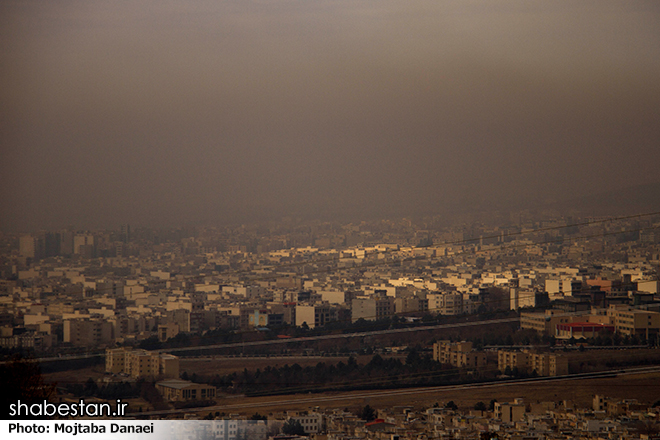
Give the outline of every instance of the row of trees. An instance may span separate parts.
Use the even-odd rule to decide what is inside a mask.
[[[142,379],[138,379],[135,383],[125,382],[115,382],[100,386],[90,377],[85,383],[72,383],[65,386],[66,391],[77,397],[96,397],[109,400],[120,399],[135,398],[140,397],[151,403],[155,409],[166,409],[168,406],[164,401],[162,397],[155,387],[155,383]]]
[[[4,419],[27,419],[34,418],[26,414],[19,417],[15,416],[9,416],[10,404],[15,404],[19,401],[28,405],[50,400],[55,394],[55,386],[44,381],[39,364],[31,359],[26,359],[19,356],[16,356],[9,361],[0,365],[0,403],[2,414]]]
[[[184,372],[181,376],[200,383],[207,383],[226,392],[253,395],[259,395],[301,392],[316,392],[332,390],[361,389],[376,389],[456,383],[463,379],[459,370],[432,360],[430,355],[412,349],[404,362],[396,358],[385,358],[375,354],[368,363],[363,365],[358,364],[354,357],[350,357],[346,363],[340,362],[335,365],[322,362],[313,367],[302,367],[298,364],[288,365],[278,368],[269,366],[262,370],[249,371],[245,368],[243,372],[224,375],[207,376],[189,375]]]

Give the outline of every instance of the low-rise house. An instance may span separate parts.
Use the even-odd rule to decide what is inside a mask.
[[[205,400],[213,400],[216,396],[216,388],[212,386],[204,384],[199,384],[179,379],[171,379],[155,383],[156,388],[165,400],[172,401]]]

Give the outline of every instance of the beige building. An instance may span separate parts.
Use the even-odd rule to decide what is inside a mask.
[[[544,334],[567,338],[596,337],[598,333],[612,331],[624,335],[635,335],[647,338],[660,334],[660,313],[634,308],[628,305],[611,305],[606,309],[592,309],[590,313],[581,316],[575,315],[569,315],[559,310],[547,310],[543,313],[521,313],[521,328],[535,330]]]
[[[63,321],[63,342],[70,343],[75,346],[81,346],[88,347],[97,346],[110,343],[112,340],[112,324],[104,319],[99,319],[80,318],[82,319],[68,319]]]
[[[498,350],[498,369],[503,372],[508,368],[517,370],[524,373],[531,374],[534,370],[540,376],[558,376],[568,374],[568,363],[567,358],[559,354],[543,353],[534,353],[528,350],[520,351]]]
[[[531,366],[530,372],[535,371],[540,376],[556,376],[568,374],[568,361],[565,356],[553,354],[546,354],[530,353]]]
[[[434,293],[429,293],[426,297],[428,301],[428,310],[443,315],[458,315],[464,313],[464,303],[462,294],[458,293],[445,293],[438,292]]]
[[[557,324],[569,323],[573,321],[573,317],[568,315],[564,311],[558,310],[547,310],[543,313],[527,312],[522,312],[520,317],[522,329],[532,329],[547,335],[555,335]]]
[[[505,423],[511,423],[518,422],[523,420],[525,415],[525,405],[521,399],[515,399],[513,403],[505,403],[494,402],[494,417],[501,420]]]
[[[396,314],[403,313],[423,311],[425,307],[426,302],[415,296],[408,296],[404,297],[394,298],[394,309]]]
[[[528,353],[519,351],[498,350],[498,371],[504,372],[508,366],[511,370],[516,369],[522,372],[532,371],[530,369],[531,360]]]
[[[199,384],[179,379],[171,379],[156,383],[156,388],[165,400],[172,401],[205,400],[213,400],[216,396],[216,388],[205,384]]]
[[[309,328],[321,327],[330,322],[337,320],[337,308],[326,303],[325,303],[311,305],[299,304],[295,306],[295,313],[296,325],[300,326],[305,322]]]
[[[158,337],[161,342],[167,341],[169,339],[174,337],[180,333],[180,329],[179,325],[174,322],[170,322],[163,325],[158,325]]]
[[[394,312],[394,298],[386,296],[375,296],[371,297],[358,297],[353,299],[351,303],[351,314],[353,323],[357,322],[361,318],[365,320],[377,320],[392,316]]]
[[[486,353],[472,350],[472,342],[464,341],[460,342],[441,341],[433,345],[433,359],[439,362],[449,364],[456,367],[463,367],[475,369],[486,367]]]
[[[660,330],[660,313],[635,308],[625,305],[611,305],[607,311],[607,315],[610,319],[610,323],[614,325],[617,332],[623,335],[635,335],[642,336],[648,339],[651,336],[657,335]]]
[[[146,350],[135,350],[125,347],[124,348],[110,349],[106,349],[106,372],[118,374],[123,373],[133,377],[154,377],[179,378],[179,358],[169,354],[155,352],[151,352]]]

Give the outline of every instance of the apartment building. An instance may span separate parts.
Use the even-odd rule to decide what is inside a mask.
[[[306,435],[317,434],[321,433],[324,429],[324,418],[322,414],[317,413],[313,412],[309,413],[305,412],[294,412],[296,411],[288,413],[287,421],[291,420],[296,421],[300,423],[304,430]]]
[[[647,339],[651,336],[656,336],[660,331],[660,313],[635,308],[625,305],[611,305],[607,311],[607,315],[610,319],[610,323],[616,327],[616,331],[623,335],[634,335],[641,336]]]
[[[473,369],[486,367],[487,361],[485,352],[474,351],[472,348],[472,342],[466,341],[459,342],[441,341],[433,345],[433,359],[436,361],[458,367],[472,368]]]
[[[296,305],[295,312],[296,325],[299,326],[306,322],[309,328],[313,328],[325,325],[329,322],[337,320],[337,308],[327,303],[321,303],[323,304],[303,305]]]
[[[568,362],[567,358],[559,354],[541,353],[534,353],[528,350],[520,351],[498,350],[498,369],[503,372],[508,368],[512,370],[516,369],[520,372],[530,374],[535,371],[540,376],[556,376],[568,374]]]
[[[239,421],[235,420],[216,420],[212,422],[212,434],[214,439],[221,440],[233,440],[237,439],[239,434],[238,427]]]
[[[82,319],[68,319],[63,321],[63,342],[70,343],[75,346],[81,346],[88,347],[97,346],[105,344],[109,344],[112,340],[112,335],[113,329],[111,323],[103,319],[80,318]]]
[[[426,297],[428,301],[428,312],[438,313],[442,315],[458,315],[464,313],[464,306],[463,295],[459,293],[445,293],[438,292],[426,294]]]
[[[155,352],[151,352],[146,350],[136,350],[126,347],[113,349],[106,349],[106,372],[118,374],[123,373],[133,377],[154,377],[179,378],[179,358],[169,354]]]
[[[497,402],[494,403],[494,417],[500,420],[505,423],[511,423],[518,422],[523,420],[525,415],[525,405],[521,399],[515,399],[513,403],[505,402],[501,403]]]
[[[546,335],[555,335],[557,325],[572,322],[574,318],[563,311],[559,310],[546,310],[542,313],[538,312],[521,312],[520,320],[522,329],[532,329],[537,331]]]
[[[528,353],[519,351],[498,350],[498,371],[504,372],[508,366],[511,370],[516,369],[519,371],[525,372],[529,370],[530,364],[530,359]]]
[[[377,320],[392,316],[394,312],[394,298],[387,296],[382,296],[378,297],[362,297],[354,298],[351,303],[352,318],[352,322],[356,322],[361,318],[367,320]]]

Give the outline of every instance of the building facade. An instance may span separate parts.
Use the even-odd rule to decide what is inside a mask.
[[[118,374],[123,373],[135,378],[140,377],[154,377],[175,378],[179,378],[179,358],[169,354],[155,352],[151,352],[146,350],[134,350],[131,348],[122,347],[124,348],[110,349],[106,349],[106,372]]]

